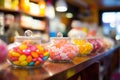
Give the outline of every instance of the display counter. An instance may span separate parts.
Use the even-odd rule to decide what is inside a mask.
[[[73,58],[75,59],[71,62],[67,63],[58,63],[48,62],[50,61],[45,62],[42,66],[37,68],[27,69],[14,68],[10,66],[7,62],[1,65],[0,66],[0,80],[98,80],[102,77],[101,76],[105,78],[106,79],[110,78],[111,73],[118,67],[119,59],[119,54],[120,54],[119,50],[120,46],[116,45],[116,46],[110,49],[100,53],[96,54],[88,55],[90,56],[79,57]],[[102,66],[102,71],[101,69]]]

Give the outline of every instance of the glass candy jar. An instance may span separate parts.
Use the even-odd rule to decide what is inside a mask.
[[[71,62],[73,58],[77,56],[78,54],[78,49],[76,45],[75,47],[75,45],[71,43],[71,39],[68,37],[63,37],[62,33],[58,33],[57,36],[59,37],[54,37],[50,38],[50,44],[48,46],[48,51],[50,55],[49,58],[50,61],[57,62]]]
[[[4,63],[6,61],[8,52],[7,45],[4,41],[0,39],[0,64]]]
[[[15,42],[9,45],[8,46],[8,60],[13,66],[18,67],[32,68],[40,66],[42,64],[48,59],[49,55],[48,51],[41,45],[41,42],[39,37],[35,37],[31,35],[32,33],[31,31],[27,30],[25,33],[26,36],[19,36],[15,37]]]
[[[87,41],[93,45],[93,48],[92,53],[98,53],[101,49],[102,46],[101,45],[99,41],[95,38],[88,38]]]
[[[79,56],[86,56],[91,53],[91,52],[93,49],[93,45],[86,40],[87,39],[74,38],[72,39],[72,43],[74,43],[79,49]]]

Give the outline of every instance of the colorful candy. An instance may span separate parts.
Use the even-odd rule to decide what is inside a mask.
[[[61,39],[54,39],[54,37],[51,41],[51,43],[48,48],[48,52],[50,53],[50,60],[55,61],[59,61],[57,62],[62,61],[71,61],[74,57],[78,55],[78,48],[74,45],[71,43],[69,42],[71,41],[63,38]]]
[[[41,65],[44,61],[48,59],[49,55],[48,51],[45,50],[44,47],[39,44],[35,43],[31,41],[25,42],[23,41],[22,43],[18,45],[11,48],[9,48],[8,54],[8,58],[11,63],[18,66],[36,66]],[[7,46],[10,47],[12,46]]]
[[[5,61],[7,57],[8,50],[7,49],[7,44],[3,41],[0,39],[0,64],[4,62],[5,62]]]
[[[89,54],[92,50],[93,48],[92,44],[91,44],[84,39],[73,39],[72,41],[79,49],[79,55],[81,56],[85,56]]]
[[[92,39],[87,39],[87,41],[91,43],[93,46],[93,48],[92,53],[96,53],[99,52],[100,48],[101,50],[101,44],[96,40],[98,39],[94,39],[90,38]]]

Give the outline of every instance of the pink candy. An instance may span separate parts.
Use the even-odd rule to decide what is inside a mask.
[[[50,60],[57,61],[69,61],[73,59],[74,57],[78,55],[78,48],[74,45],[70,43],[69,42],[69,41],[64,42],[66,41],[62,41],[65,43],[61,43],[61,41],[57,40],[58,41],[54,41],[54,43],[50,46],[49,46],[48,50],[50,54]]]
[[[0,42],[0,64],[4,62],[6,59],[8,51],[7,49],[7,45],[5,43],[5,41],[4,43],[1,39]]]

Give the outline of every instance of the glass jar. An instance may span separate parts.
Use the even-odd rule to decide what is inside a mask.
[[[6,61],[8,52],[7,45],[4,41],[0,39],[0,64],[4,63]]]
[[[8,46],[8,60],[13,66],[14,67],[19,67],[32,68],[40,66],[48,59],[49,55],[48,51],[41,45],[40,37],[28,36],[18,36],[16,37],[15,38],[15,42],[9,45]]]
[[[75,46],[75,45],[71,43],[71,39],[68,37],[62,37],[58,36],[60,37],[54,37],[50,38],[50,44],[48,46],[48,51],[50,55],[49,58],[50,61],[57,62],[71,62],[73,58],[77,56],[78,54],[78,50],[80,50],[76,47],[78,46]]]
[[[95,38],[88,38],[87,41],[93,45],[93,49],[91,53],[98,53],[100,50],[102,46],[101,45],[99,41]]]
[[[87,39],[74,38],[73,40],[72,38],[72,43],[74,43],[79,49],[79,56],[86,56],[91,53],[91,52],[93,49],[93,45],[86,40]]]

